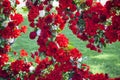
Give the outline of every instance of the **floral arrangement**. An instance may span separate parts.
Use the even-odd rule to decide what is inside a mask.
[[[23,26],[20,28],[18,27],[21,22],[23,22],[23,16],[21,14],[17,13],[16,12],[15,8],[17,5],[18,4],[19,4],[18,0],[14,1],[11,1],[11,2],[8,0],[4,0],[0,1],[0,53],[6,53],[10,51],[10,46],[19,35],[20,37],[21,32],[22,32],[26,33],[25,32],[26,27],[24,26]]]
[[[0,40],[5,42],[1,45],[0,46],[4,46],[1,50],[0,55],[0,77],[4,78],[8,80],[62,80],[119,80],[120,78],[116,78],[112,79],[107,75],[109,74],[102,74],[104,73],[98,74],[99,73],[94,74],[90,71],[90,67],[82,62],[82,54],[78,49],[74,47],[69,44],[69,39],[63,34],[61,32],[64,28],[65,27],[69,27],[75,35],[79,38],[84,41],[88,41],[90,43],[86,46],[89,48],[96,51],[101,52],[101,48],[107,44],[108,43],[117,42],[115,41],[120,41],[120,25],[118,21],[119,21],[120,17],[120,13],[119,9],[120,5],[120,1],[118,0],[111,0],[106,2],[105,6],[104,6],[99,3],[92,0],[83,0],[85,1],[79,0],[27,0],[26,5],[28,9],[29,13],[28,14],[28,18],[30,25],[33,30],[29,35],[30,39],[34,39],[37,38],[37,43],[40,47],[35,52],[30,55],[23,49],[20,52],[20,56],[17,52],[13,52],[16,57],[12,61],[7,53],[10,51],[10,47],[9,49],[5,47],[4,45],[10,45],[10,42],[5,41],[12,38],[13,39],[17,38],[20,34],[22,32],[26,33],[25,32],[26,30],[26,26],[19,28],[15,26],[18,26],[23,20],[23,18],[21,14],[16,13],[14,8],[11,7],[11,3],[10,0],[4,0],[0,2],[1,8],[0,6],[0,11],[3,15],[4,17],[2,19],[6,16],[6,20],[4,21],[9,20],[6,26],[6,27],[5,27],[1,25],[0,28]],[[4,5],[5,3],[8,9],[8,4],[11,9],[9,13],[9,14],[4,13]],[[15,6],[20,3],[18,0],[15,0]],[[33,61],[31,62],[26,59],[30,57]],[[1,19],[1,24],[5,23]],[[5,33],[9,31],[10,34]],[[8,50],[4,52],[4,48],[5,50],[7,49]],[[8,29],[7,31],[6,31],[7,27]],[[113,35],[115,36],[110,36]]]

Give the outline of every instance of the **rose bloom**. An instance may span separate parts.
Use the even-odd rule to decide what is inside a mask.
[[[26,33],[27,31],[27,27],[26,26],[22,26],[21,28],[21,32]]]
[[[20,56],[23,57],[28,56],[28,54],[23,48],[20,52]]]
[[[0,67],[3,66],[7,61],[8,63],[9,58],[7,54],[0,53]]]
[[[77,48],[72,48],[74,49],[70,50],[70,56],[74,58],[74,59],[82,57],[82,53],[80,52],[79,51]]]
[[[28,15],[28,19],[31,23],[32,20],[33,22],[35,18],[39,15],[39,11],[38,7],[32,7],[29,12]]]
[[[47,54],[49,56],[53,56],[56,52],[57,54],[58,48],[58,47],[55,42],[50,42],[48,45]]]
[[[34,30],[33,32],[31,32],[29,36],[31,40],[32,39],[36,39],[34,38],[38,35],[37,34]]]
[[[23,60],[17,60],[13,62],[12,62],[10,67],[11,69],[14,73],[14,74],[18,74],[23,68],[24,62]]]
[[[59,34],[56,38],[56,40],[60,47],[67,47],[69,42],[68,41],[68,40],[64,34]]]
[[[10,1],[8,0],[3,0],[2,6],[3,5],[5,7],[11,7]]]
[[[12,21],[13,19],[18,26],[21,22],[23,22],[24,19],[22,15],[20,14],[15,14],[10,16]]]
[[[53,20],[52,15],[49,15],[45,17],[45,22],[48,24],[52,22]]]

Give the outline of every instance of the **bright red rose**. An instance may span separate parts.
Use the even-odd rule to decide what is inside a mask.
[[[98,33],[97,32],[98,27],[96,26],[95,25],[91,20],[90,20],[86,21],[86,23],[85,32],[90,36],[94,36]]]
[[[15,29],[12,33],[12,37],[16,38],[21,35],[19,34],[21,33],[19,29]]]
[[[29,56],[28,55],[28,54],[23,48],[20,52],[20,56],[23,57]]]
[[[26,33],[27,31],[27,27],[26,26],[22,26],[21,28],[21,32]]]
[[[65,35],[63,34],[59,34],[58,36],[57,34],[56,40],[59,46],[62,47],[67,47],[69,42]]]
[[[69,27],[72,31],[75,35],[76,34],[78,29],[79,28],[75,25],[70,25]]]
[[[37,6],[33,6],[30,10],[28,15],[28,19],[31,23],[32,20],[33,22],[34,20],[39,14],[39,10]]]
[[[70,53],[69,53],[71,57],[75,58],[74,59],[82,57],[82,53],[80,52],[79,51],[77,48],[72,48],[74,49],[70,50]]]
[[[47,54],[48,56],[52,56],[57,53],[58,49],[58,47],[55,42],[50,42],[48,45]]]
[[[56,60],[57,61],[61,63],[66,62],[70,60],[70,56],[69,56],[68,52],[64,51],[63,49],[59,49],[56,54],[53,54],[53,56]]]
[[[24,19],[22,15],[20,14],[13,14],[15,15],[11,15],[11,20],[15,21],[16,25],[18,25],[23,22]]]
[[[1,54],[0,52],[0,67],[2,67],[7,61],[8,63],[9,58],[7,54],[3,53]]]
[[[39,64],[41,61],[40,57],[38,56],[36,56],[35,62]]]

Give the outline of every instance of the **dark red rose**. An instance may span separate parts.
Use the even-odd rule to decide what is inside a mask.
[[[30,39],[35,39],[35,38],[37,35],[35,31],[29,33],[31,34],[29,35]]]

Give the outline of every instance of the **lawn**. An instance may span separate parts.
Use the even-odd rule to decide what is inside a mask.
[[[119,61],[120,55],[120,42],[115,42],[117,43],[107,45],[107,47],[103,49],[103,52],[102,53],[98,53],[94,51],[92,51],[86,48],[86,42],[84,42],[76,38],[68,28],[66,27],[64,31],[61,33],[64,33],[69,39],[70,40],[70,44],[71,44],[79,49],[83,54],[83,63],[89,64],[88,65],[92,68],[90,68],[92,72],[96,73],[97,72],[101,73],[101,72],[105,73],[109,73],[110,77],[116,77],[120,76],[120,59]],[[17,40],[16,38],[15,44],[13,44],[12,48],[18,52],[18,50],[19,52],[21,48],[26,50],[26,51],[30,53],[35,51],[35,49],[36,51],[38,47],[35,41],[29,39],[29,34],[31,30],[32,32],[32,30],[29,26],[29,24],[27,18],[25,18],[24,22],[21,24],[24,24],[28,26],[28,30],[26,34],[24,35],[25,34],[21,35]]]

